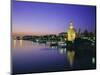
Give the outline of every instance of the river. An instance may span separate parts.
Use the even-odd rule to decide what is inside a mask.
[[[21,74],[30,73],[45,72],[63,71],[75,70],[90,69],[94,69],[95,67],[95,58],[94,58],[90,56],[85,56],[85,54],[82,58],[76,57],[76,53],[75,50],[68,50],[65,48],[49,47],[48,45],[44,44],[40,44],[35,42],[22,40],[12,40],[12,51],[11,49],[12,55],[12,72],[15,74]]]

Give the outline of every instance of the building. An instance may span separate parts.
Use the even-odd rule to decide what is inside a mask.
[[[66,37],[67,32],[62,32],[58,34],[60,35],[58,36]]]
[[[68,33],[67,36],[68,41],[72,41],[73,42],[75,40],[76,36],[76,30],[74,29],[73,22],[70,22],[70,25],[67,32]]]

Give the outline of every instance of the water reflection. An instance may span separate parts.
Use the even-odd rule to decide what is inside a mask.
[[[95,57],[92,57],[92,63],[95,64]]]
[[[16,47],[16,40],[13,40],[14,48]]]
[[[15,40],[14,38],[13,43],[13,47],[15,48],[19,46],[20,47],[24,46],[23,45],[23,40]]]
[[[27,41],[23,40],[19,39],[21,40],[14,40],[16,39],[12,40],[12,47],[16,49],[19,48],[26,48],[33,47],[34,46],[34,42]],[[35,42],[35,44],[36,44],[36,43]]]
[[[21,48],[23,44],[23,40],[19,40],[20,44],[20,46]]]
[[[67,51],[67,58],[69,62],[71,67],[73,66],[75,55],[75,51],[71,50],[73,51]]]
[[[70,66],[71,67],[72,67],[74,62],[75,56],[75,51],[73,50],[68,50],[65,48],[59,48],[59,53],[61,54],[65,54],[68,62],[69,62]]]
[[[60,54],[65,54],[67,59],[66,60],[68,61],[71,67],[71,68],[74,62],[75,52],[74,50],[67,50],[67,48],[57,48],[57,46],[53,46],[51,47],[52,49],[55,49],[55,48],[58,49],[58,50]],[[25,47],[25,41],[24,40],[13,40],[13,46],[14,48],[20,47],[21,48],[21,47]],[[30,45],[34,48],[37,48],[37,47],[39,48],[40,47],[41,48],[42,45],[42,49],[43,47],[48,48],[48,46],[44,44],[34,43],[34,42],[31,42]],[[50,47],[49,48],[50,48]]]
[[[58,48],[60,54],[66,54],[66,50],[68,49],[64,48]]]
[[[18,47],[18,44],[20,48],[21,47],[23,46],[23,40],[15,40],[14,38],[13,42],[13,46],[14,48]]]
[[[49,44],[38,43],[36,42],[21,40],[13,40],[12,44],[13,46],[12,45],[13,52],[12,50],[13,54],[12,52],[13,60],[13,64],[14,72],[16,73],[20,73],[35,72],[52,71],[66,70],[81,69],[88,69],[88,67],[90,68],[95,67],[95,57],[94,57],[90,55],[87,55],[91,53],[89,52],[87,52],[83,53],[82,51],[82,53],[77,50],[72,49],[68,49],[64,47],[62,49],[61,45],[60,47],[54,46],[49,46]],[[24,65],[23,63],[24,61]]]

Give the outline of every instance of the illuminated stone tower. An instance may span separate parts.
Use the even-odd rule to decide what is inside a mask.
[[[75,40],[76,36],[76,30],[74,29],[73,22],[71,20],[70,25],[68,29],[68,33],[67,31],[68,35],[67,33],[68,41],[72,41],[73,42]]]

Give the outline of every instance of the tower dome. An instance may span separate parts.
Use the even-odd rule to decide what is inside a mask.
[[[76,31],[73,25],[73,22],[71,20],[70,25],[68,29],[68,36],[67,34],[68,38],[68,41],[74,41],[76,37]]]

